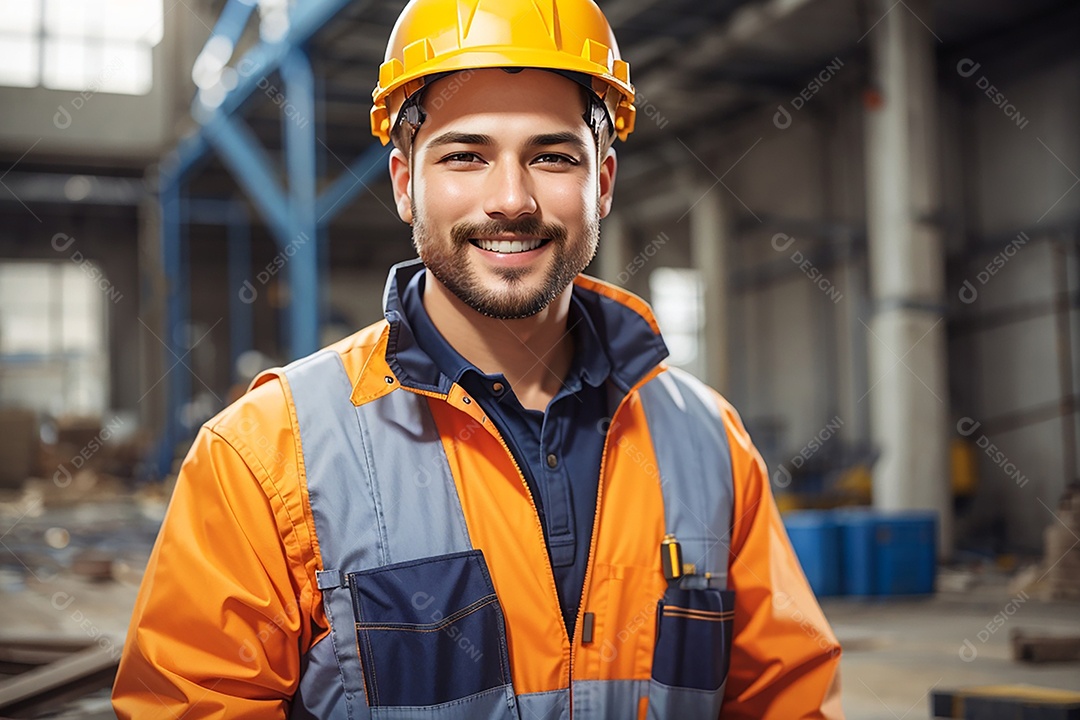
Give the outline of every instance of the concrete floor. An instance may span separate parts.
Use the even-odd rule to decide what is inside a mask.
[[[965,593],[942,593],[924,600],[877,602],[826,599],[821,603],[844,649],[842,669],[844,707],[848,720],[899,720],[930,717],[930,694],[932,690],[991,684],[1026,684],[1080,691],[1080,663],[1037,665],[1013,662],[1009,637],[1011,631],[1021,629],[1056,634],[1080,635],[1080,603],[1046,602],[1008,592],[1004,578],[992,576]]]
[[[963,592],[942,592],[932,598],[867,602],[827,598],[821,603],[845,649],[842,661],[844,706],[849,720],[899,720],[929,717],[930,690],[984,684],[1023,683],[1080,691],[1080,663],[1040,666],[1015,663],[1011,658],[1009,632],[1018,629],[1080,634],[1080,603],[1044,602],[1010,593],[1005,576],[988,572]],[[0,638],[57,637],[98,643],[119,651],[137,589],[132,573],[118,573],[125,581],[90,581],[65,570],[62,562],[46,570],[49,552],[38,552],[36,561],[30,557],[33,539],[51,526],[80,527],[71,537],[96,538],[92,544],[116,548],[108,533],[86,531],[93,523],[70,508],[17,519],[9,515],[0,526]],[[114,503],[99,508],[96,517],[114,529],[123,520],[126,534],[120,555],[137,559],[148,554],[153,535],[153,520]],[[79,714],[64,717],[99,717],[84,706]],[[107,705],[99,710],[107,718]]]

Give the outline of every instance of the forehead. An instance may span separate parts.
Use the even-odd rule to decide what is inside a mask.
[[[588,134],[588,129],[582,117],[585,105],[581,87],[571,79],[547,71],[527,69],[516,73],[509,73],[499,69],[479,69],[459,72],[433,82],[425,92],[422,104],[427,118],[421,127],[422,141],[434,135],[434,130],[460,129],[470,125],[484,125],[488,135],[501,129],[529,126],[530,131],[573,130]]]

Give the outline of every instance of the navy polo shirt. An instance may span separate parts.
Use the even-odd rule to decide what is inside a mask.
[[[596,508],[601,460],[607,425],[605,421],[615,409],[608,404],[620,398],[609,398],[607,382],[612,365],[593,323],[582,302],[572,296],[566,329],[573,335],[575,354],[562,386],[543,412],[526,409],[520,404],[503,373],[485,374],[460,355],[438,331],[423,306],[422,299],[426,273],[420,270],[410,280],[401,296],[401,308],[418,346],[442,375],[463,387],[491,418],[519,465],[537,506],[567,631],[572,638],[582,594]]]

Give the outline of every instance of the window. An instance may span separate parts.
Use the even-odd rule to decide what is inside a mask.
[[[152,88],[152,48],[161,41],[163,34],[163,0],[0,0],[0,85],[31,87],[39,86],[61,90],[145,94]]]
[[[650,274],[649,282],[651,305],[670,353],[668,363],[699,376],[703,375],[705,359],[702,355],[704,319],[705,313],[702,279],[699,271],[692,269],[658,268]]]
[[[17,406],[55,414],[98,414],[106,411],[108,399],[108,370],[106,293],[102,291],[103,275],[90,263],[0,261],[0,406]]]

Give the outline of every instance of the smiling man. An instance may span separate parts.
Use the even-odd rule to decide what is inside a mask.
[[[390,169],[397,212],[411,227],[419,259],[392,268],[385,294],[385,319],[334,346],[258,378],[245,396],[204,426],[186,460],[138,599],[113,694],[120,717],[200,717],[583,719],[839,718],[838,646],[795,560],[770,493],[766,470],[733,409],[714,391],[664,363],[667,351],[649,307],[635,296],[581,274],[597,252],[600,221],[611,209],[617,162],[611,143],[633,131],[633,87],[607,22],[591,0],[413,0],[397,21],[374,95],[372,130],[383,142],[394,140]]]

